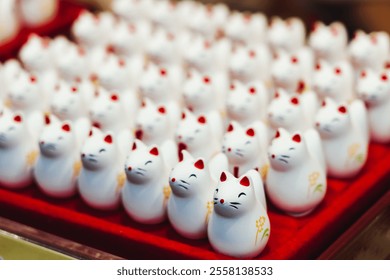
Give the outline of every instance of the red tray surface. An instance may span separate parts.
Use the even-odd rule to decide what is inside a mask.
[[[131,259],[225,259],[226,257],[213,251],[206,239],[195,241],[185,239],[176,234],[167,222],[159,225],[147,226],[138,224],[130,220],[122,209],[111,212],[102,212],[91,209],[84,204],[78,196],[64,200],[59,200],[46,197],[34,185],[24,190],[14,191],[0,189],[0,215],[7,216],[46,230],[122,256]],[[270,207],[269,215],[271,222],[272,231],[267,247],[258,258],[263,259],[309,259],[314,258],[352,223],[381,195],[388,189],[387,181],[390,170],[390,147],[371,143],[367,164],[360,174],[354,180],[346,181],[328,179],[328,191],[325,199],[313,213],[303,218],[296,218],[290,217]]]

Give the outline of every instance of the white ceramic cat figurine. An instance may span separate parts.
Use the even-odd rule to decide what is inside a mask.
[[[20,18],[17,11],[17,5],[16,1],[12,0],[2,0],[0,3],[0,45],[4,44],[10,41],[16,36],[20,29]]]
[[[313,50],[315,54],[317,60],[320,59],[324,60],[330,63],[338,62],[347,59],[347,51],[348,35],[345,27],[343,23],[338,22],[334,22],[328,25],[328,26],[321,22],[314,22],[313,29],[310,35],[308,43]]]
[[[125,175],[123,171],[123,166],[124,162],[120,159],[119,149],[117,143],[111,134],[103,134],[98,129],[93,128],[89,136],[86,140],[81,150],[81,156],[82,166],[78,180],[78,184],[79,192],[83,200],[90,206],[97,209],[106,210],[116,209],[120,203],[120,197],[121,189],[124,185],[125,181]]]
[[[154,224],[162,222],[166,219],[166,208],[170,193],[170,188],[168,184],[169,173],[169,169],[166,165],[162,156],[157,146],[148,147],[141,141],[135,140],[132,149],[128,155],[125,166],[125,170],[127,179],[122,193],[122,203],[128,215],[138,222],[148,224]]]
[[[236,45],[243,45],[252,46],[257,45],[266,41],[267,31],[267,19],[264,14],[258,13],[249,14],[249,13],[232,12],[229,16],[226,26],[225,30],[226,36],[232,40]]]
[[[268,30],[268,41],[270,45],[274,51],[278,51],[283,50],[290,53],[295,52],[302,48],[304,46],[305,36],[305,28],[303,23],[301,19],[293,17],[288,19],[284,20],[278,17],[273,17],[271,21],[270,26]]]
[[[214,193],[214,210],[211,215],[208,227],[208,236],[211,246],[220,253],[239,258],[249,258],[254,257],[261,253],[268,241],[270,234],[270,221],[266,209],[264,190],[262,181],[259,175],[256,171],[252,170],[239,178],[235,178],[233,175],[226,171],[221,173],[220,180]]]
[[[61,198],[69,197],[75,194],[77,190],[77,180],[81,167],[79,147],[76,134],[71,124],[67,122],[61,123],[48,123],[42,132],[39,141],[40,153],[34,168],[34,178],[41,190],[46,194],[50,196]]]
[[[218,181],[218,175],[222,172],[219,170],[226,170],[228,167],[227,158],[223,156],[217,166],[212,166],[208,164],[201,158],[194,159],[187,151],[183,150],[183,160],[174,167],[170,174],[169,182],[172,192],[167,205],[168,217],[171,224],[178,233],[187,238],[194,239],[200,239],[207,236],[207,227],[208,221],[213,209],[213,194]]]
[[[201,157],[208,161],[219,153],[220,149],[220,142],[218,137],[212,129],[211,125],[206,118],[207,117],[201,116],[197,117],[187,110],[185,110],[182,115],[182,120],[180,121],[175,133],[179,151],[179,158],[181,155],[181,151],[185,149],[189,152],[195,157]]]
[[[268,137],[266,133],[260,134],[259,131],[267,131],[264,125],[260,123],[254,123],[250,126],[246,127],[242,127],[238,122],[233,121],[229,125],[223,139],[222,148],[222,152],[227,156],[229,163],[229,171],[237,178],[241,176],[251,169],[254,169],[260,173],[264,180],[266,177],[269,164],[266,156],[266,152]],[[260,129],[257,127],[262,126]]]
[[[143,10],[142,3],[140,2],[146,2],[148,1],[128,0],[113,0],[111,6],[112,11],[117,15],[129,22],[133,23],[145,19],[145,14]]]
[[[354,39],[350,42],[348,51],[352,62],[354,66],[355,70],[359,72],[364,69],[369,68],[375,71],[381,71],[385,64],[389,54],[390,50],[390,42],[389,35],[385,32],[375,32],[368,34],[360,30],[355,33]]]
[[[267,178],[266,185],[267,196],[273,204],[290,215],[295,216],[303,216],[309,214],[323,199],[326,193],[327,188],[326,177],[326,171],[323,159],[323,151],[321,145],[321,140],[318,134],[315,130],[311,130],[303,134],[296,132],[292,134],[281,128],[277,130],[276,134],[269,148],[269,153],[270,167]]]
[[[390,118],[386,117],[390,111],[390,73],[388,72],[375,73],[375,72],[368,69],[361,73],[360,77],[357,84],[357,94],[365,103],[367,108],[369,128],[370,130],[370,137],[373,141],[381,143],[388,143],[390,140]]]
[[[346,101],[347,102],[352,101],[354,97],[354,74],[353,69],[350,63],[346,61],[336,62],[332,64],[322,60],[320,60],[316,66],[316,70],[313,76],[313,89],[318,95],[322,99],[329,97],[333,99],[338,102]]]
[[[313,55],[311,51],[307,49],[302,49],[299,53],[292,55],[287,53],[283,51],[279,51],[276,55],[276,59],[275,59],[271,69],[271,73],[275,88],[283,88],[290,92],[296,92],[301,93],[305,91],[311,86],[312,74],[314,66],[314,59]]]
[[[52,20],[56,16],[59,9],[59,0],[19,0],[20,10],[21,16],[24,24],[30,27],[36,27],[47,23]]]
[[[21,114],[15,114],[7,110],[3,110],[0,120],[0,184],[1,186],[14,189],[26,187],[32,184],[33,178],[32,169],[35,163],[38,150],[37,144],[26,122]]]
[[[318,101],[316,96],[314,93],[310,92],[300,95],[295,94],[291,95],[282,89],[277,89],[274,95],[274,98],[271,102],[268,108],[268,121],[270,126],[273,130],[272,135],[273,136],[275,131],[279,128],[283,128],[292,133],[297,130],[302,131],[313,128],[315,115],[318,108]]]
[[[264,44],[259,44],[252,47],[237,47],[233,52],[230,61],[229,69],[231,78],[237,80],[241,81],[243,83],[248,83],[256,81],[263,81],[269,84],[271,76],[270,70],[272,61],[272,55],[268,47]]]
[[[237,81],[230,85],[230,90],[227,96],[226,106],[227,110],[227,115],[230,120],[236,121],[245,126],[257,121],[265,120],[266,116],[266,109],[268,105],[268,93],[265,86],[262,82],[251,83],[247,85],[244,85]]]
[[[58,58],[59,60],[66,51],[67,53],[68,48],[74,44],[68,39],[68,38],[63,35],[58,35],[51,39],[50,45],[50,49],[51,55],[54,59],[56,66],[58,63]]]
[[[72,44],[63,51],[57,59],[57,67],[60,77],[66,81],[70,83],[76,82],[80,82],[85,79],[89,78],[90,74],[89,64],[86,52],[82,47]]]
[[[369,134],[367,116],[367,112],[363,102],[359,100],[355,100],[348,106],[343,104],[339,105],[327,97],[324,102],[316,117],[316,127],[321,137],[323,145],[327,168],[328,175],[339,178],[349,178],[355,176],[363,167],[367,158],[367,154]]]
[[[177,146],[174,140],[174,128],[171,123],[167,109],[163,106],[156,106],[150,99],[143,99],[143,105],[137,115],[135,137],[143,142],[147,145],[157,145],[168,165],[173,167],[177,162],[177,154],[178,156]]]

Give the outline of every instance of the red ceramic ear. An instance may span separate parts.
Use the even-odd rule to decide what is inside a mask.
[[[210,48],[211,45],[209,41],[205,41],[204,44],[204,48],[206,49]]]
[[[321,64],[319,63],[317,63],[315,67],[315,68],[317,71],[321,70]]]
[[[234,90],[235,89],[235,85],[233,84],[230,85],[230,90]]]
[[[165,107],[162,106],[158,108],[158,112],[162,114],[165,114],[166,112]]]
[[[341,69],[337,67],[336,69],[335,67],[335,73],[336,75],[340,75],[342,73]]]
[[[294,64],[298,63],[298,58],[294,56],[292,57],[291,58],[291,62]]]
[[[251,87],[249,90],[249,93],[252,95],[256,93],[256,88],[255,87]]]
[[[132,150],[136,150],[137,148],[136,142],[134,142],[132,148]]]
[[[199,159],[199,160],[195,162],[194,166],[197,168],[202,170],[203,168],[204,170],[204,163],[202,159]]]
[[[30,77],[30,81],[31,83],[35,83],[37,80],[37,78],[35,76],[31,75]]]
[[[250,128],[246,131],[246,134],[251,137],[255,136],[255,132],[254,129]]]
[[[240,184],[245,187],[246,187],[250,186],[250,182],[247,176],[245,176],[240,180]]]
[[[360,76],[360,77],[365,78],[367,75],[366,71],[361,71]]]
[[[280,133],[278,129],[275,134],[274,138],[279,138],[280,137]]]
[[[256,57],[256,52],[252,50],[249,51],[249,56],[252,58]]]
[[[72,87],[71,90],[74,94],[75,93],[78,91],[78,88],[76,87]]]
[[[107,54],[111,54],[115,53],[115,49],[113,45],[109,44],[111,45],[107,45],[106,48],[106,52]]]
[[[344,114],[348,111],[347,110],[345,106],[340,106],[338,109],[339,112],[343,114]]]
[[[112,136],[110,135],[106,135],[104,139],[105,142],[109,144],[113,143],[112,142]]]
[[[382,82],[383,81],[387,81],[388,80],[388,76],[386,74],[382,74],[381,77]]]
[[[136,31],[136,27],[132,24],[131,23],[128,27],[129,31],[133,33],[137,32]]]
[[[317,22],[315,22],[312,24],[311,31],[314,32],[318,29],[319,23]]]
[[[226,181],[227,177],[225,173],[226,172],[222,172],[220,176],[220,181],[222,182]]]
[[[200,116],[198,119],[198,122],[202,124],[205,124],[206,122],[206,118],[204,116]]]
[[[234,130],[234,128],[232,124],[229,124],[228,129],[227,127],[227,132],[230,132]]]
[[[292,104],[297,105],[299,104],[299,101],[297,97],[292,97],[294,98],[290,98],[292,99],[290,100]]]
[[[334,26],[333,25],[330,29],[333,35],[336,36],[338,35],[338,31],[336,27]]]
[[[298,82],[298,83],[296,92],[299,93],[303,93],[303,92],[305,89],[305,82],[301,80]]]
[[[279,98],[280,95],[278,91],[275,91],[274,98]]]
[[[293,141],[299,143],[301,142],[301,136],[299,134],[295,134],[292,138]]]
[[[373,44],[377,44],[377,37],[374,35],[369,36],[371,37],[371,41]]]
[[[126,63],[123,59],[119,59],[118,63],[120,67],[124,67],[126,64]]]
[[[22,117],[20,115],[16,115],[14,118],[14,121],[17,122],[22,122]]]
[[[160,75],[162,76],[166,76],[167,74],[167,73],[166,69],[160,69]]]
[[[48,125],[51,123],[51,119],[50,119],[49,115],[45,115],[45,124]]]
[[[185,112],[182,112],[181,118],[184,119],[186,118],[186,116]]]
[[[84,56],[85,54],[85,50],[81,47],[79,46],[77,49],[80,56]]]
[[[154,147],[150,150],[150,154],[157,156],[159,155],[159,152],[157,147]]]
[[[65,132],[69,132],[71,129],[69,124],[65,124],[62,126],[62,130],[67,131]]]
[[[111,98],[112,101],[116,101],[115,102],[119,100],[119,98],[117,94],[112,94],[110,98]]]
[[[89,132],[89,136],[90,138],[93,134],[93,130],[90,130]]]
[[[324,99],[322,102],[322,107],[325,107],[326,105],[326,101]]]
[[[209,77],[207,76],[203,78],[203,80],[205,84],[209,84],[211,81]]]

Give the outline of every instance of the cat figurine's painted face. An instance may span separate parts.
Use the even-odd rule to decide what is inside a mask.
[[[215,190],[213,199],[214,203],[214,211],[218,214],[225,217],[232,217],[236,218],[243,215],[247,213],[253,209],[257,203],[254,188],[252,181],[249,177],[245,175],[239,178],[235,178],[233,175],[226,171],[221,173],[219,182]]]
[[[373,71],[368,69],[364,70],[360,73],[360,77],[357,84],[357,93],[360,98],[369,106],[376,106],[380,105],[384,102],[389,99],[390,95],[390,76],[388,72],[376,73]]]
[[[117,57],[114,55],[109,55],[106,60],[104,66],[98,72],[99,81],[102,87],[108,90],[127,90],[130,86],[129,73],[129,69],[126,61]]]
[[[233,52],[230,62],[229,70],[232,78],[242,81],[246,81],[251,77],[255,75],[255,71],[257,70],[259,61],[256,57],[257,55],[256,51],[252,49],[244,47],[240,47]]]
[[[76,46],[72,45],[58,57],[57,64],[58,70],[61,77],[67,81],[80,81],[87,76],[88,72],[88,66],[87,61],[86,54],[85,50],[81,47]]]
[[[370,67],[372,60],[376,58],[378,50],[378,37],[374,34],[367,34],[361,31],[357,31],[355,35],[349,46],[349,52],[352,62],[355,66],[359,68],[364,67]]]
[[[100,23],[100,19],[98,15],[95,15],[85,10],[84,10],[74,22],[72,28],[72,33],[80,44],[87,47],[94,47],[99,45],[103,34],[101,28]]]
[[[109,128],[115,126],[119,123],[123,122],[123,109],[120,101],[120,97],[116,94],[105,94],[103,90],[99,95],[94,101],[91,107],[89,112],[91,121],[94,126],[103,130],[111,129]]]
[[[137,116],[136,121],[136,130],[135,134],[136,138],[145,142],[146,143],[151,143],[160,139],[170,130],[170,126],[168,114],[167,109],[163,106],[156,107],[153,102],[149,100],[144,100],[143,105],[140,110]]]
[[[172,94],[173,94],[172,81],[169,76],[170,74],[168,70],[164,68],[160,68],[154,65],[149,65],[147,69],[142,76],[140,83],[140,91],[142,96],[151,100],[156,103],[171,100]]]
[[[302,71],[299,58],[293,55],[290,55],[284,52],[278,52],[275,59],[271,69],[271,73],[275,86],[278,87],[288,89],[295,88],[300,79],[302,75]]]
[[[19,56],[26,69],[30,71],[44,71],[51,67],[53,63],[50,50],[50,40],[46,38],[39,37],[38,35],[32,34],[29,38],[26,44],[24,44],[20,51]]]
[[[50,106],[52,113],[62,120],[72,120],[76,119],[82,115],[82,113],[85,109],[84,105],[79,88],[76,86],[70,86],[67,84],[61,84],[56,92],[52,96]]]
[[[179,197],[188,197],[193,196],[201,192],[206,188],[212,187],[208,185],[210,181],[210,175],[208,169],[206,168],[204,159],[200,158],[194,159],[189,153],[184,150],[183,153],[183,160],[176,165],[172,170],[170,174],[169,184],[172,190],[173,194]]]
[[[136,140],[133,144],[132,149],[128,156],[126,160],[125,166],[125,170],[127,178],[131,183],[142,185],[150,182],[159,178],[163,175],[164,169],[164,163],[161,155],[157,146],[152,146],[148,147],[140,141]]]
[[[245,164],[254,160],[259,156],[260,150],[260,144],[258,138],[254,129],[250,127],[244,128],[238,123],[233,121],[229,125],[223,139],[222,150],[223,153],[226,154],[230,164],[237,165]]]
[[[195,154],[195,151],[201,150],[205,147],[210,144],[210,134],[211,136],[210,126],[207,122],[206,117],[202,116],[196,117],[188,111],[185,111],[182,115],[182,119],[179,124],[177,128],[175,137],[179,147],[179,157],[180,155],[180,151],[184,149],[188,150],[190,153]]]
[[[110,42],[116,54],[122,56],[126,56],[128,57],[138,52],[139,51],[141,42],[138,29],[136,24],[130,24],[125,22],[121,22],[116,29],[115,33],[111,36]]]
[[[18,145],[24,141],[26,141],[26,137],[27,133],[26,134],[27,127],[24,120],[23,116],[19,114],[15,114],[8,112],[4,110],[1,114],[0,121],[0,148],[10,148],[14,147]]]
[[[299,167],[306,160],[308,155],[304,137],[299,133],[291,134],[284,129],[280,128],[276,132],[274,139],[272,141],[268,151],[268,155],[271,167],[275,170],[280,171],[287,171],[295,167]]]
[[[231,120],[235,120],[239,122],[249,120],[254,117],[259,116],[258,111],[261,106],[261,102],[258,95],[263,93],[255,86],[246,86],[236,81],[230,85],[230,91],[227,97],[227,112],[228,116]]]
[[[47,157],[53,158],[58,157],[65,155],[69,153],[74,149],[75,145],[75,140],[71,124],[66,122],[62,123],[50,123],[50,117],[46,115],[46,125],[41,134],[39,138],[39,146],[41,154]]]
[[[177,54],[176,40],[174,35],[167,32],[163,30],[159,30],[153,34],[149,43],[147,47],[146,52],[150,60],[154,63],[158,65],[169,65],[177,61],[177,57],[178,53]]]
[[[247,14],[243,13],[233,12],[229,17],[226,25],[225,32],[228,37],[235,42],[239,44],[245,44],[250,43],[254,41],[258,41],[257,38],[250,38],[253,37],[260,37],[261,39],[261,34],[265,34],[267,26],[267,21],[264,15],[258,13],[256,14]],[[257,34],[254,33],[255,29]]]
[[[297,122],[301,122],[303,117],[303,109],[298,96],[294,95],[290,96],[282,89],[277,89],[274,95],[274,98],[271,102],[268,108],[268,119],[271,126],[275,129],[280,127],[288,129],[295,126]]]
[[[29,111],[35,109],[39,109],[39,103],[43,101],[42,91],[37,77],[33,75],[29,75],[26,73],[22,73],[19,77],[12,85],[9,89],[8,95],[11,105],[11,107],[15,110]]]
[[[88,170],[93,171],[98,171],[103,169],[110,168],[116,163],[117,159],[117,149],[114,140],[113,136],[110,134],[103,134],[99,129],[93,128],[90,132],[89,136],[84,143],[81,152],[81,158],[83,167]]]
[[[309,44],[315,53],[317,58],[326,60],[333,59],[337,52],[343,52],[346,48],[347,41],[347,37],[346,30],[344,25],[338,22],[333,23],[328,26],[325,25],[321,22],[316,22],[313,27],[309,40]]]
[[[316,93],[323,98],[328,97],[335,99],[338,99],[339,96],[342,96],[345,90],[345,86],[347,82],[350,78],[350,73],[347,73],[347,69],[341,65],[332,65],[324,61],[321,61],[317,63],[313,79],[313,87]]]
[[[207,111],[215,104],[216,100],[216,93],[212,78],[208,76],[203,76],[196,72],[192,72],[190,77],[188,78],[183,87],[183,97],[185,105],[189,110],[195,113],[202,113]]]
[[[333,138],[348,132],[351,125],[350,115],[349,114],[347,105],[341,105],[337,104],[331,99],[328,98],[323,101],[322,106],[319,110],[316,116],[316,128],[322,138],[326,139],[329,138]]]
[[[270,26],[268,30],[268,40],[271,47],[275,50],[284,50],[288,52],[296,51],[298,49],[303,46],[305,37],[305,31],[304,26],[302,20],[295,18],[291,18],[284,20],[276,17],[271,20]]]

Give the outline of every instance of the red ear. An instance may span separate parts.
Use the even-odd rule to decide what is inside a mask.
[[[31,83],[35,83],[37,80],[37,78],[35,76],[31,75],[30,77],[30,81]]]
[[[137,148],[136,142],[134,142],[132,148],[132,150],[136,150]]]
[[[298,82],[298,83],[296,92],[299,93],[303,93],[303,92],[305,89],[305,82],[301,80]]]
[[[251,58],[257,57],[256,56],[256,52],[252,50],[250,50],[249,53],[248,53]]]
[[[45,115],[45,124],[48,125],[51,123],[51,120],[49,115]]]
[[[119,98],[117,94],[112,94],[110,98],[111,98],[112,101],[116,101],[115,102],[119,100]]]
[[[158,108],[158,112],[162,114],[165,114],[166,112],[165,107],[162,106]]]
[[[341,69],[337,67],[336,69],[335,67],[335,74],[338,75],[342,74],[342,73]]]
[[[291,62],[294,64],[298,63],[298,58],[294,56],[291,57]]]
[[[321,70],[321,64],[319,63],[317,63],[315,67],[315,68],[317,71]]]
[[[230,132],[234,130],[234,128],[232,124],[229,124],[228,129],[227,127],[227,132]]]
[[[222,172],[220,176],[220,181],[222,182],[226,181],[227,177],[225,173],[226,172]]]
[[[211,45],[209,41],[205,41],[204,44],[204,48],[206,49],[210,48]]]
[[[69,132],[71,129],[69,124],[65,124],[62,126],[62,130],[67,131],[65,132]]]
[[[85,55],[85,51],[80,45],[77,49],[80,56],[84,56]]]
[[[129,24],[128,29],[130,32],[135,33],[136,32],[136,28],[133,24]]]
[[[293,141],[299,143],[301,142],[301,136],[299,134],[295,134],[292,138]]]
[[[198,119],[198,122],[202,124],[205,124],[206,122],[206,118],[204,116],[200,116]]]
[[[202,170],[203,168],[204,170],[204,163],[202,159],[199,159],[199,160],[195,162],[194,166],[197,168]]]
[[[292,97],[294,98],[290,98],[292,99],[290,100],[292,104],[297,105],[299,104],[299,101],[297,97]]]
[[[245,176],[240,180],[240,184],[245,187],[246,187],[250,186],[250,182],[247,176]]]
[[[339,112],[343,114],[344,114],[348,111],[347,110],[345,106],[340,106],[338,109]]]
[[[383,81],[387,81],[388,80],[388,76],[386,74],[382,74],[381,77],[382,82]]]
[[[124,67],[126,64],[125,60],[121,59],[119,59],[118,63],[120,67]]]
[[[251,87],[249,90],[249,93],[252,95],[256,93],[256,88],[255,87]]]
[[[234,90],[235,89],[235,85],[233,84],[230,85],[230,90]]]
[[[280,137],[280,133],[278,129],[275,134],[274,138],[279,138]]]
[[[186,118],[186,116],[185,112],[182,112],[181,118],[184,119]]]
[[[159,152],[157,147],[154,147],[150,150],[150,154],[157,156],[159,155]]]
[[[93,130],[91,129],[89,133],[89,137],[91,137],[93,134]]]
[[[72,87],[71,90],[74,94],[75,93],[78,91],[78,88],[76,87]]]
[[[322,102],[322,107],[325,107],[326,105],[326,101],[324,99]]]
[[[365,78],[367,75],[366,71],[362,70],[364,71],[361,71],[360,76],[361,78]]]
[[[14,118],[14,121],[17,122],[22,122],[22,117],[20,115],[16,115]]]
[[[203,80],[205,84],[209,84],[211,81],[211,79],[207,76],[206,75],[203,79]]]
[[[112,136],[110,135],[106,135],[104,139],[105,142],[109,144],[113,143],[112,142]]]
[[[247,135],[251,137],[255,136],[255,131],[251,128],[249,128],[246,132]]]
[[[336,36],[338,35],[338,31],[336,27],[334,26],[333,25],[330,29],[333,35]]]
[[[162,76],[166,76],[167,74],[167,73],[166,69],[160,69],[160,75]]]
[[[370,37],[373,44],[377,44],[377,37],[375,35],[371,35]]]
[[[280,95],[278,91],[275,91],[274,98],[279,98]]]

